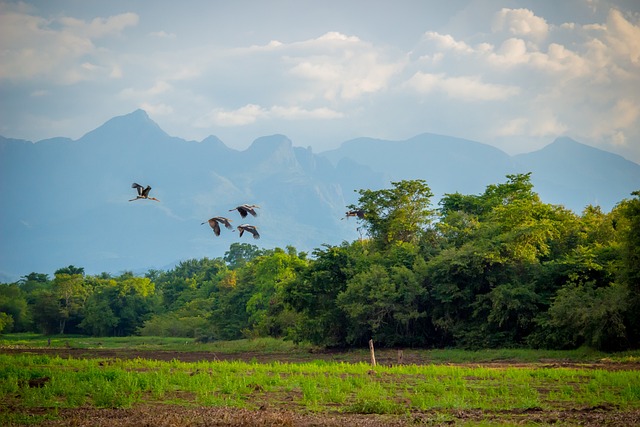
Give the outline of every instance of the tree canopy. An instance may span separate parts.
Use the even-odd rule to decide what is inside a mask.
[[[324,245],[308,255],[292,247],[267,249],[244,243],[233,243],[222,257],[185,260],[168,271],[151,270],[142,278],[132,274],[87,276],[83,269],[72,265],[58,269],[53,276],[32,272],[15,283],[0,284],[0,332],[35,331],[46,333],[83,333],[96,336],[141,334],[194,337],[199,340],[235,339],[245,337],[274,336],[331,347],[364,346],[371,337],[381,346],[461,347],[468,348],[515,346],[573,348],[583,345],[610,351],[636,347],[640,344],[640,212],[640,190],[605,214],[598,206],[587,206],[581,214],[542,202],[532,187],[530,174],[508,175],[505,182],[487,186],[483,193],[475,195],[445,194],[435,208],[431,203],[432,192],[424,180],[392,181],[390,189],[358,189],[359,201],[348,208],[365,212],[358,225],[366,234],[360,239],[335,246]]]

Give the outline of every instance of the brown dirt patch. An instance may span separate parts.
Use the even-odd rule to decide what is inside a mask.
[[[550,425],[558,423],[564,425],[629,427],[640,424],[640,411],[617,412],[602,408],[588,408],[563,411],[546,411],[539,409],[533,409],[517,411],[491,411],[469,410],[428,412],[399,416],[389,416],[334,413],[304,413],[281,410],[252,410],[233,408],[207,407],[187,407],[163,405],[157,406],[147,405],[129,409],[97,409],[93,408],[59,409],[57,419],[44,421],[38,425],[52,427],[63,426],[122,427],[155,426],[161,427],[238,426],[251,427],[294,426],[301,427],[322,426],[335,427],[339,426],[370,427],[423,425],[440,426],[479,422],[505,423],[511,425],[524,423],[539,425]],[[36,415],[44,413],[41,409],[34,408],[25,413]]]

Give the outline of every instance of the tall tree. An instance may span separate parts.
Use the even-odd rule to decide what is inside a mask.
[[[58,300],[59,306],[59,328],[58,333],[63,334],[67,329],[69,320],[74,321],[74,326],[80,322],[79,317],[84,307],[84,303],[89,294],[84,286],[84,279],[83,275],[77,271],[73,274],[64,273],[60,271],[70,271],[66,269],[60,269],[55,275],[53,282],[53,291]]]
[[[358,205],[350,205],[349,209],[356,209],[365,211],[363,220],[365,228],[374,239],[384,247],[395,242],[417,243],[425,229],[430,223],[434,212],[430,207],[430,200],[433,194],[424,180],[403,180],[398,182],[392,182],[393,189],[374,190],[362,189],[358,191],[360,195]]]

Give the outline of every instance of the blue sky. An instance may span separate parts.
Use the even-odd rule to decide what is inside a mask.
[[[640,1],[573,0],[333,1],[282,0],[268,1],[128,1],[58,0],[54,1],[0,1],[0,136],[36,141],[60,135],[76,139],[110,119],[142,107],[168,134],[198,141],[215,134],[232,148],[243,149],[260,136],[278,133],[287,135],[297,146],[312,146],[316,153],[336,147],[343,141],[362,136],[399,140],[427,131],[489,143],[511,154],[532,151],[552,142],[557,136],[567,136],[640,163]]]

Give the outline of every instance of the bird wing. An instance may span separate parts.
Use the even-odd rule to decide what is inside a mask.
[[[151,188],[152,187],[148,186],[143,190],[141,195],[144,197],[148,197],[149,193],[151,189]]]
[[[131,187],[136,189],[138,194],[139,195],[141,196],[142,195],[143,187],[139,184],[134,182]]]
[[[255,240],[260,238],[260,235],[255,227],[252,227],[247,230],[252,233]]]
[[[232,227],[230,223],[232,221],[227,218],[223,217],[216,217],[216,219],[224,224],[227,229],[232,229]]]
[[[214,220],[212,225],[210,222],[210,224],[213,230],[215,235],[218,236],[220,235],[220,227],[217,221]]]
[[[247,215],[247,210],[244,206],[240,206],[236,208],[240,214],[242,218],[245,218]]]
[[[239,232],[239,237],[243,237],[242,236],[245,230],[243,227],[239,226],[238,228]]]
[[[253,217],[257,216],[257,214],[254,208],[250,206],[246,206],[245,208],[247,212],[251,214]]]

